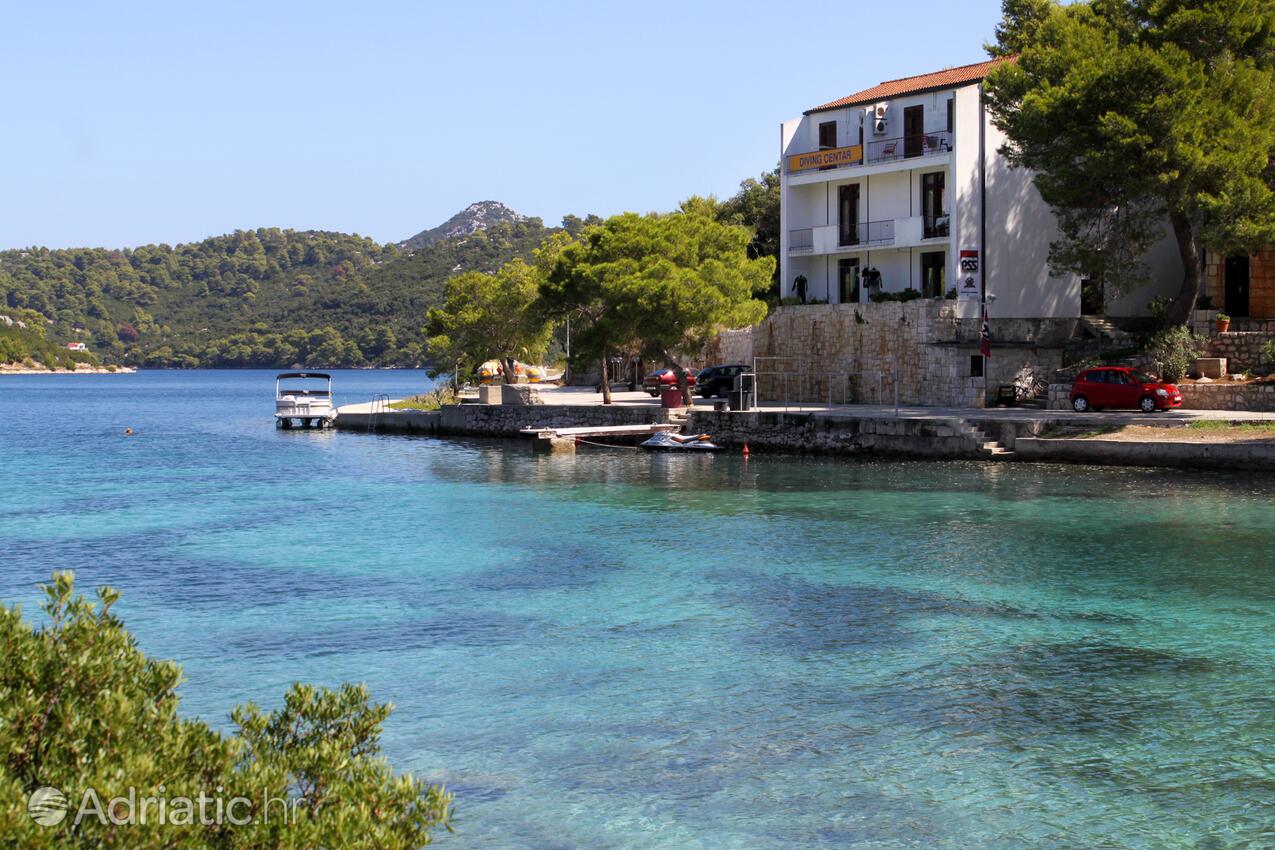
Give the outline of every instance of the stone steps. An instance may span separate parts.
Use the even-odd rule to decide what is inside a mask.
[[[1121,330],[1107,318],[1086,316],[1081,318],[1081,323],[1095,338],[1102,339],[1115,343],[1129,343],[1132,339],[1131,335]]]

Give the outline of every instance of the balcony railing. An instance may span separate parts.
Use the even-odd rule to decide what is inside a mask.
[[[865,147],[865,162],[870,163],[884,162],[902,159],[941,154],[952,150],[952,134],[945,130],[919,134],[915,134],[897,138],[868,142]]]
[[[838,240],[840,246],[872,245],[893,243],[895,238],[895,219],[877,221],[859,222],[852,224],[842,224],[839,229]]]
[[[809,251],[813,250],[813,228],[804,228],[798,229],[790,230],[788,247],[790,252],[794,252]]]
[[[953,149],[953,134],[946,130],[941,130],[887,139],[871,140],[862,145],[820,149],[792,154],[786,158],[786,171],[790,173],[858,166],[945,153]]]

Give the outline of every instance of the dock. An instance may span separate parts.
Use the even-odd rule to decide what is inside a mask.
[[[520,430],[521,434],[535,438],[533,448],[542,451],[556,452],[561,451],[574,451],[576,444],[580,441],[599,439],[622,439],[629,440],[641,437],[648,437],[660,432],[679,430],[680,425],[672,423],[648,423],[619,425],[545,428],[525,428]]]

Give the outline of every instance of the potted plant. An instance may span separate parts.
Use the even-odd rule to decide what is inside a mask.
[[[1220,311],[1215,318],[1216,326],[1218,333],[1224,333],[1228,332],[1231,320],[1230,316]]]

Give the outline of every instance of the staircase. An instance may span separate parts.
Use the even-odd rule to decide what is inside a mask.
[[[673,408],[668,410],[668,423],[678,426],[678,433],[683,432],[691,411],[689,407]]]
[[[1098,316],[1083,316],[1080,321],[1082,326],[1095,338],[1107,342],[1123,346],[1132,343],[1132,337],[1127,333],[1119,328],[1107,318]]]
[[[990,458],[1006,460],[1012,459],[1014,452],[998,441],[990,440],[985,432],[967,423],[962,422],[959,427],[962,434],[971,439],[979,446],[979,454]]]

